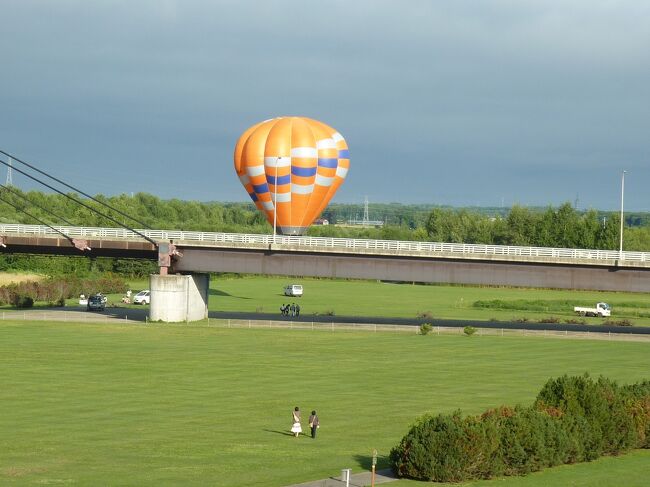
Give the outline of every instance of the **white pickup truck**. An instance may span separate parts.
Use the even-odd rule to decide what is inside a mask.
[[[574,307],[574,312],[582,316],[590,316],[607,317],[611,316],[611,308],[608,304],[603,302],[600,302],[596,304],[595,308],[581,307]]]

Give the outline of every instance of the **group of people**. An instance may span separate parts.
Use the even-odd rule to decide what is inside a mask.
[[[129,304],[131,303],[131,296],[132,292],[129,288],[129,290],[127,290],[125,296],[121,297],[123,298],[121,299],[122,303]]]
[[[300,410],[297,405],[292,412],[292,426],[291,431],[296,438],[302,433],[301,418],[301,414]],[[319,419],[317,415],[315,410],[312,410],[309,419],[309,426],[311,431],[311,435],[312,439],[316,439],[316,432],[320,426]]]
[[[299,316],[300,312],[300,305],[298,304],[293,303],[289,304],[285,304],[281,305],[280,310],[282,315],[285,316]]]

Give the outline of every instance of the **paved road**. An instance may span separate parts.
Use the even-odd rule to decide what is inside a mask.
[[[419,319],[415,318],[381,317],[337,316],[309,315],[302,315],[298,317],[288,317],[278,314],[262,313],[214,312],[209,312],[210,318],[247,320],[282,321],[328,323],[332,322],[337,323],[380,324],[410,326],[418,327],[424,323],[431,323],[435,326],[458,328],[462,328],[469,325],[478,327],[495,329],[568,331],[573,332],[614,333],[641,334],[650,334],[650,327],[627,326],[584,325],[572,324],[490,321],[438,319]]]
[[[251,313],[210,311],[208,317],[216,319],[279,321],[311,323],[338,323],[392,325],[418,327],[424,323],[431,323],[435,326],[454,328],[461,328],[469,325],[484,328],[496,329],[581,332],[650,335],[650,327],[638,326],[616,326],[521,322],[433,319],[386,317],[340,316],[308,315],[302,315],[298,317],[283,316],[278,313]],[[127,319],[131,321],[146,321],[149,311],[148,305],[137,308],[109,307],[103,312],[87,312],[84,307],[42,308],[23,311],[5,311],[6,318],[13,313],[24,314],[34,319],[51,319],[52,313],[64,313],[66,319],[83,321],[100,320],[108,318]]]

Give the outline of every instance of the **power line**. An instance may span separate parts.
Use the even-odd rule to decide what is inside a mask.
[[[158,248],[158,243],[140,232],[122,223],[110,216],[71,196],[50,185],[18,168],[14,168],[15,170],[33,180],[69,199],[82,206],[117,224],[119,226],[133,232],[154,245]],[[0,160],[1,163],[7,166],[9,164],[4,161]],[[5,153],[1,149],[0,152]]]
[[[78,240],[71,237],[67,235],[63,232],[42,220],[34,215],[31,214],[24,209],[20,208],[16,205],[0,196],[0,201],[1,201],[11,206],[37,221],[43,225],[48,227],[65,238],[75,247],[82,251],[87,250],[92,250],[88,246],[85,240]],[[4,242],[2,246],[6,246]]]
[[[86,197],[99,204],[104,206],[129,219],[139,224],[144,228],[151,229],[148,225],[112,206],[72,186],[57,178],[14,156],[0,149],[0,153],[8,157],[10,161],[12,159],[49,178]],[[4,164],[7,165],[4,161],[0,161]],[[18,171],[24,174],[24,172]]]
[[[43,206],[39,204],[32,201],[28,198],[18,191],[6,185],[0,185],[0,187],[14,194],[22,199],[28,203],[37,207],[56,218],[59,219],[65,223],[70,226],[76,226],[75,224],[60,216]]]

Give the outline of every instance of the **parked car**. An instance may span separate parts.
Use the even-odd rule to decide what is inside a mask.
[[[138,292],[133,299],[133,303],[136,304],[150,304],[150,290],[143,290],[139,292]]]
[[[301,297],[303,294],[303,289],[302,285],[292,284],[288,285],[284,288],[284,295],[287,296]]]
[[[93,295],[88,298],[87,303],[87,311],[104,311],[106,302],[105,298],[101,295]]]

